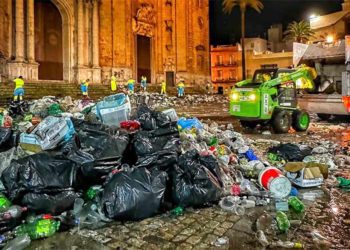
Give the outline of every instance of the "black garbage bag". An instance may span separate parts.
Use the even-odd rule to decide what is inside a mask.
[[[139,168],[128,171],[122,171],[113,175],[107,182],[100,201],[102,210],[103,210],[108,218],[122,220],[138,220],[150,217],[158,213],[164,196],[166,185],[167,174],[162,171],[149,171],[145,168]]]
[[[43,153],[36,154],[12,161],[9,167],[4,170],[1,176],[1,180],[5,187],[11,200],[20,199],[23,194],[30,192],[40,192],[45,193],[45,191],[58,191],[76,187],[80,184],[79,183],[77,175],[78,165],[68,159],[61,156],[53,156],[46,152],[41,152]]]
[[[76,198],[81,197],[81,194],[76,192],[72,190],[63,191],[50,193],[28,193],[24,195],[21,204],[27,207],[29,211],[33,211],[37,213],[49,213],[53,215],[58,215],[65,211],[72,209]]]
[[[170,133],[163,134],[159,136],[158,135],[156,131],[140,131],[135,135],[133,143],[136,154],[136,155],[140,157],[150,155],[148,154],[153,154],[162,150],[175,150],[177,144],[178,146],[178,139],[179,135],[178,131],[176,131],[172,132],[168,131]]]
[[[29,111],[29,105],[27,101],[11,101],[9,104],[9,114],[11,117],[24,116],[25,113]]]
[[[184,207],[192,206],[197,207],[203,206],[207,204],[215,202],[219,199],[221,194],[222,182],[219,173],[218,163],[216,161],[212,156],[200,156],[197,151],[193,150],[179,157],[179,166],[175,168],[175,171],[172,176],[173,180],[173,201],[176,205]]]
[[[9,128],[4,128],[0,127],[0,152],[3,152],[9,150],[12,146],[11,139],[12,141],[12,130]]]
[[[310,155],[312,150],[310,147],[306,147],[302,148],[299,146],[295,144],[289,143],[285,143],[287,144],[281,144],[277,146],[273,147],[271,147],[268,151],[268,153],[271,153],[277,155],[282,158],[286,161],[291,162],[298,162],[303,161],[303,160],[306,156]]]
[[[79,138],[81,145],[81,149],[86,152],[93,156],[96,161],[109,160],[115,161],[117,160],[121,161],[124,152],[129,142],[129,138],[128,134],[120,132],[117,128],[106,126],[102,124],[94,123],[89,123],[82,121],[74,120],[73,122]]]
[[[140,123],[143,130],[147,130],[149,131],[154,130],[158,128],[167,127],[172,125],[172,123],[168,116],[160,112],[150,110],[146,105],[141,105],[137,111],[137,119]]]

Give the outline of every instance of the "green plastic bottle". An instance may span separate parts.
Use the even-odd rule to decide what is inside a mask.
[[[284,212],[280,211],[278,211],[276,216],[277,224],[279,231],[284,233],[287,232],[290,227],[290,223],[287,216]]]
[[[41,219],[27,224],[23,224],[16,228],[15,232],[16,236],[25,235],[23,234],[28,234],[32,240],[48,237],[52,236],[58,230],[60,226],[60,222],[58,221],[53,220],[49,219]]]
[[[174,216],[180,216],[184,214],[184,209],[181,207],[178,207],[174,208],[172,211],[171,209],[171,214]]]
[[[288,199],[288,203],[291,208],[297,213],[299,214],[304,212],[305,211],[305,207],[302,201],[300,201],[298,197],[294,196]]]
[[[214,136],[215,137],[211,137],[209,143],[206,145],[210,146],[214,146],[218,144],[218,138]]]
[[[7,198],[6,196],[0,193],[0,212],[2,212],[8,209],[12,204]]]
[[[103,191],[102,187],[98,185],[96,186],[92,186],[87,190],[86,195],[86,199],[88,200],[92,200],[96,197],[99,192]]]

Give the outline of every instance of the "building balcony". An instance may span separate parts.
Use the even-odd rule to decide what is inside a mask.
[[[224,67],[236,67],[239,65],[235,62],[233,63],[221,63],[223,64],[217,63],[212,66],[213,67],[217,68]]]

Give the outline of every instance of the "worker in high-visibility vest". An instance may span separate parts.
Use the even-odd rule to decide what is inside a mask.
[[[81,83],[81,90],[83,97],[88,97],[88,88],[90,81],[91,80],[87,79]]]
[[[147,77],[146,76],[142,76],[141,79],[141,87],[142,87],[144,91],[146,91],[147,83]]]
[[[112,74],[111,81],[111,89],[113,92],[117,91],[117,76],[116,78],[117,73],[115,72],[113,76]]]
[[[13,97],[14,95],[14,101],[21,101],[23,100],[24,92],[24,81],[22,76],[20,76],[12,81],[15,83],[15,87]]]
[[[134,79],[130,79],[126,82],[128,83],[126,84],[128,89],[128,93],[131,95],[134,94],[134,89],[135,81]]]
[[[161,83],[161,94],[166,94],[166,82],[164,79]]]
[[[184,80],[181,80],[178,84],[177,88],[178,90],[178,97],[183,97],[184,95],[184,91],[185,87]]]

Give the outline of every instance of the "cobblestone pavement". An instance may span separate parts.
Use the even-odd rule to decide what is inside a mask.
[[[255,209],[250,210],[255,214],[251,213],[242,217],[223,211],[217,206],[207,208],[186,210],[184,215],[175,218],[168,213],[143,220],[139,222],[115,223],[108,225],[108,227],[96,230],[89,230],[83,229],[79,231],[75,230],[68,233],[60,233],[53,237],[45,240],[33,242],[29,249],[239,249],[260,249],[252,229],[252,222],[248,217],[255,218],[259,212]],[[222,245],[218,245],[221,239],[224,241]]]

